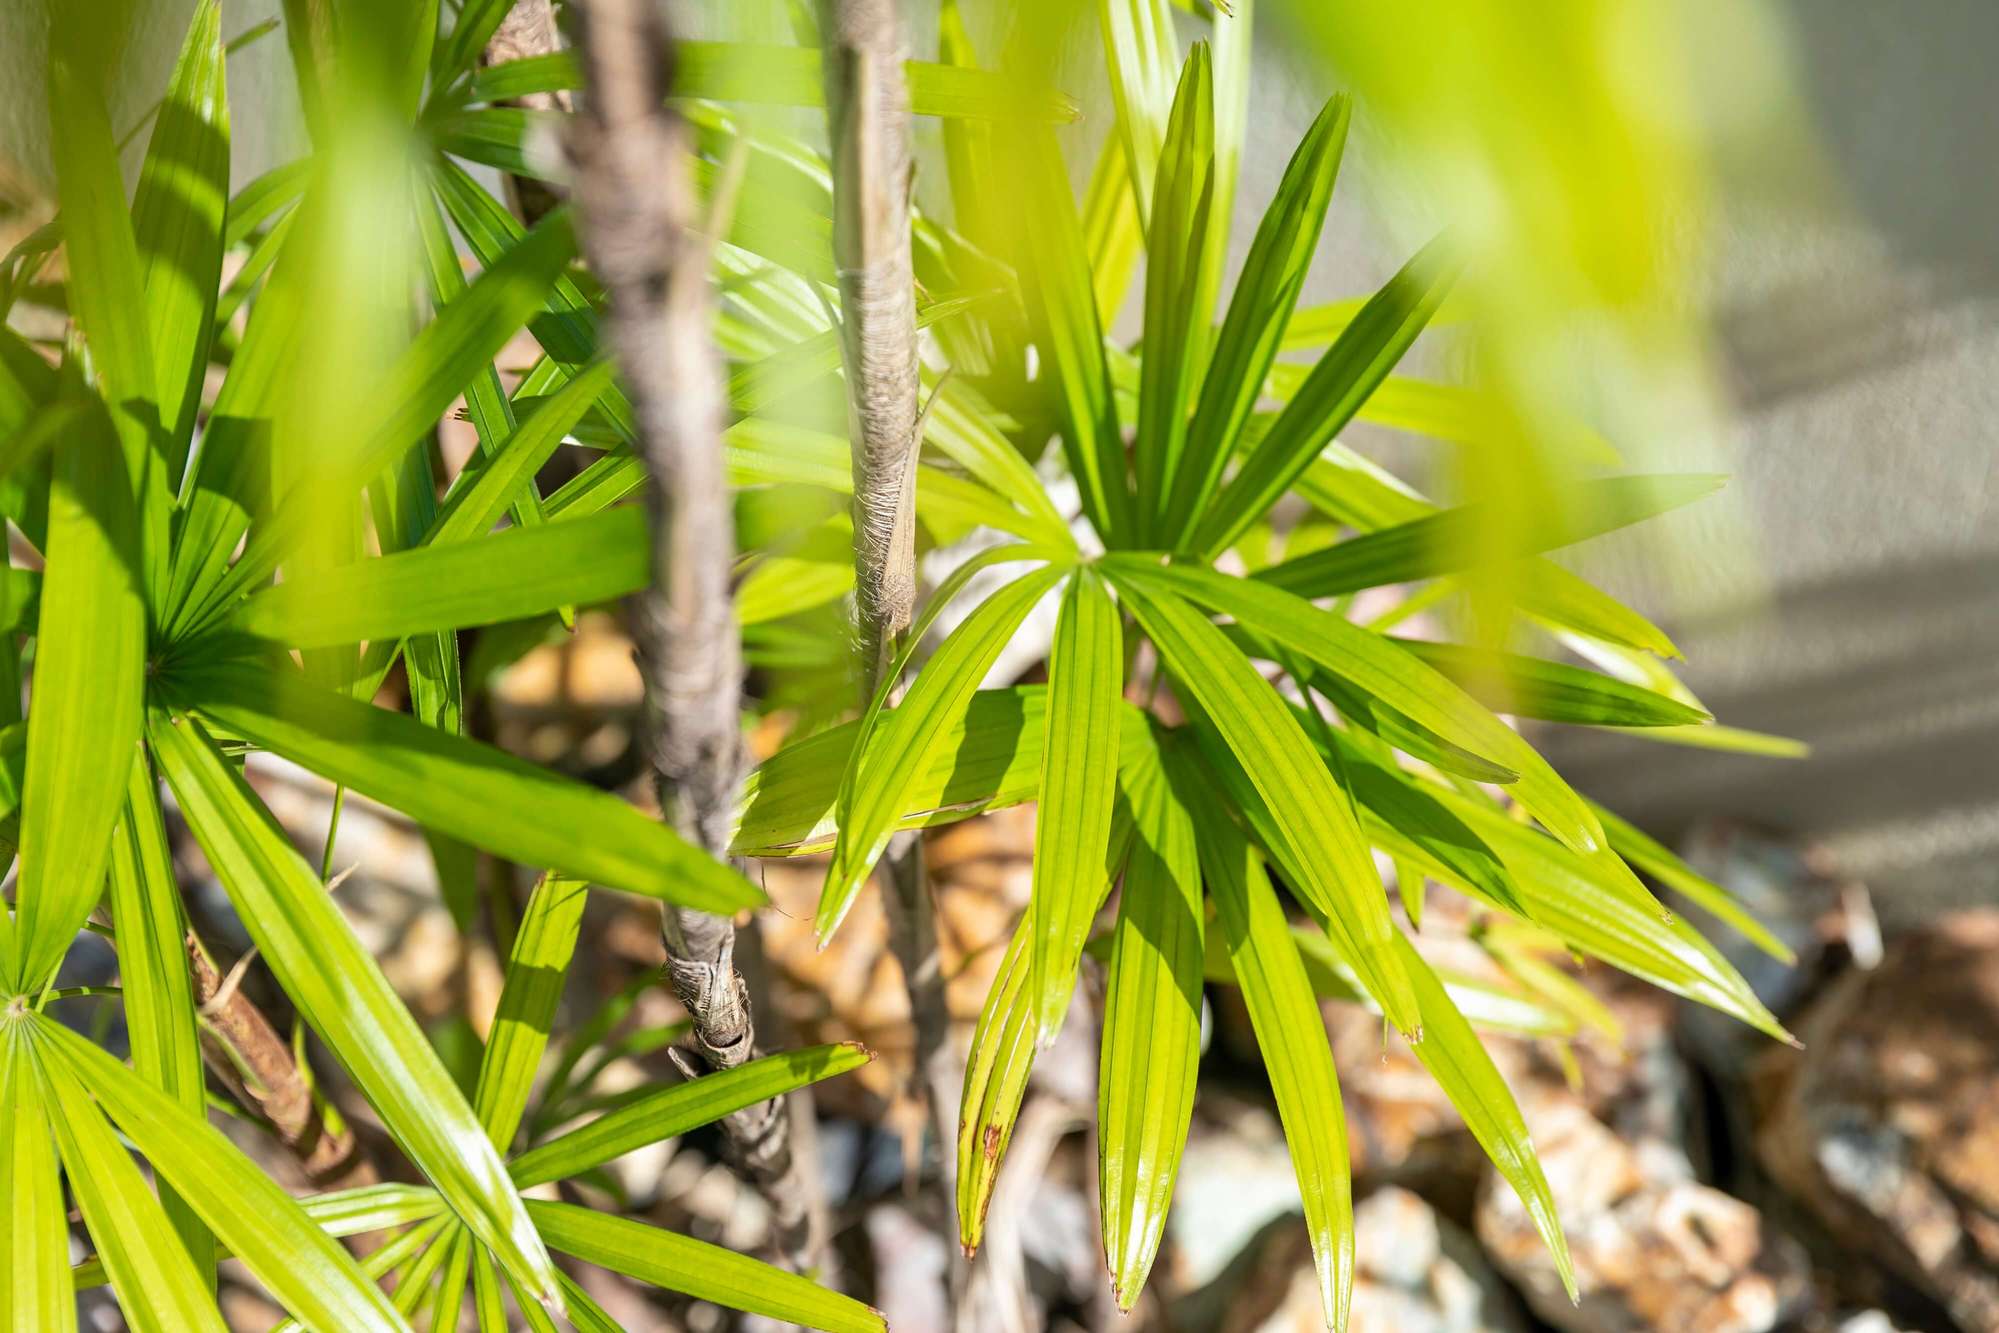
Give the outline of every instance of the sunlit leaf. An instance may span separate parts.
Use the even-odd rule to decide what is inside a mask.
[[[1329,1328],[1346,1328],[1354,1274],[1354,1242],[1349,1158],[1338,1082],[1319,1008],[1282,909],[1257,856],[1223,811],[1209,801],[1192,805],[1201,859],[1223,936],[1268,1075],[1299,1185],[1319,1284],[1321,1307]]]
[[[549,1245],[583,1260],[701,1300],[834,1333],[885,1333],[886,1326],[879,1312],[797,1275],[708,1243],[653,1227],[636,1220],[553,1201],[530,1201],[528,1208]]]
[[[1063,599],[1049,656],[1049,684],[1033,864],[1034,941],[1030,955],[1030,991],[1041,1043],[1052,1041],[1067,1012],[1083,943],[1108,887],[1101,874],[1110,832],[1117,771],[1123,662],[1118,612],[1099,578],[1084,569],[1073,576]]]
[[[1147,768],[1133,775],[1125,790],[1135,831],[1110,946],[1099,1073],[1100,1194],[1104,1242],[1115,1298],[1121,1310],[1130,1310],[1142,1289],[1160,1244],[1190,1121],[1200,1054],[1204,911],[1194,823],[1155,755]]]
[[[46,980],[104,891],[104,872],[140,729],[146,635],[137,529],[138,520],[116,440],[103,413],[91,412],[56,456],[49,502],[48,561],[37,633],[36,691],[28,730],[20,876],[15,902],[16,957],[9,963],[14,989],[32,993]]]
[[[1418,1022],[1412,997],[1388,944],[1393,933],[1383,888],[1346,793],[1340,790],[1293,715],[1240,651],[1190,605],[1152,583],[1141,584],[1106,566],[1125,603],[1160,651],[1165,667],[1239,762],[1271,817],[1273,830],[1305,877],[1296,885],[1334,924],[1367,984],[1399,1028],[1407,1032]]]
[[[545,1303],[556,1300],[552,1265],[486,1133],[427,1040],[327,892],[198,720],[156,715],[149,732],[162,768],[191,827],[263,955],[308,1023],[328,1044],[409,1158],[439,1189],[459,1216],[508,1269]],[[243,1244],[209,1219],[219,1236],[247,1260]],[[411,728],[436,739],[452,739],[405,718]]]
[[[1422,330],[1454,278],[1457,266],[1446,239],[1439,239],[1417,254],[1367,305],[1316,364],[1310,375],[1235,475],[1197,520],[1196,535],[1184,548],[1208,559],[1228,547],[1289,488],[1331,439],[1345,426]]]
[[[610,793],[597,790],[486,745],[426,727],[407,715],[381,709],[254,664],[227,663],[178,672],[168,685],[176,699],[239,735],[445,832],[513,860],[665,901],[726,913],[761,903],[763,895],[735,873]],[[552,523],[535,534],[563,527]]]

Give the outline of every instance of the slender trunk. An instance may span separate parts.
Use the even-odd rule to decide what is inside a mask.
[[[821,0],[820,7],[835,203],[833,236],[841,299],[841,337],[848,395],[854,503],[857,647],[864,697],[871,696],[911,623],[915,598],[915,467],[920,443],[919,378],[910,223],[911,132],[904,45],[893,0]],[[929,1104],[940,1154],[954,1141],[958,1074],[951,1057],[946,992],[920,834],[908,831],[893,838],[882,863],[892,946],[905,977],[914,1035],[914,1089]]]
[[[649,0],[591,0],[574,6],[587,90],[568,143],[584,248],[609,299],[606,327],[635,409],[653,539],[653,587],[632,605],[646,689],[650,756],[663,813],[678,831],[719,858],[725,857],[746,757],[740,727],[742,661],[729,586],[734,544],[722,445],[724,402],[707,273],[710,244],[696,229],[689,128],[667,104],[672,46],[658,7]],[[669,980],[692,1018],[696,1050],[711,1069],[736,1067],[755,1055],[755,1032],[746,987],[734,964],[735,927],[728,919],[669,907],[662,916]],[[731,1152],[770,1205],[776,1257],[795,1271],[812,1268],[822,1238],[814,1234],[816,1183],[793,1156],[787,1104],[779,1099],[738,1112],[724,1121]]]
[[[870,692],[911,619],[915,594],[914,509],[918,376],[910,228],[910,111],[903,63],[905,55],[893,0],[821,0],[821,20],[835,199],[834,244],[840,284],[843,352],[847,375],[853,474],[857,625],[862,675]]]

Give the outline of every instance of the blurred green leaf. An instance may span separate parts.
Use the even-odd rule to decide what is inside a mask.
[[[1097,6],[1114,110],[1113,129],[1121,137],[1141,229],[1150,228],[1155,171],[1166,136],[1179,58],[1172,16],[1163,0],[1100,0]]]
[[[429,630],[459,628],[519,620],[566,605],[605,602],[649,586],[651,577],[644,510],[626,507],[572,520],[506,530],[442,545],[428,545],[310,572],[252,595],[234,608],[222,627],[299,648],[397,638]]]
[[[740,42],[680,41],[675,43],[674,94],[679,97],[738,103],[811,108],[825,106],[820,51],[812,48]],[[912,115],[993,119],[1017,116],[1059,122],[1080,120],[1081,112],[1073,98],[1048,87],[1023,87],[991,71],[913,60],[905,62]],[[534,93],[582,88],[580,65],[572,52],[560,52],[507,62],[478,71],[468,86],[469,101],[509,101]]]
[[[90,370],[100,387],[122,454],[131,519],[136,587],[156,597],[165,575],[168,486],[160,441],[159,378],[148,328],[145,277],[106,109],[94,38],[81,11],[60,6],[51,13],[48,77],[50,146],[63,206],[68,299],[72,316],[90,351]]]
[[[300,483],[281,500],[275,513],[256,524],[242,555],[196,611],[183,614],[172,627],[182,633],[215,622],[240,595],[260,584],[309,529],[306,513],[320,504],[326,494],[354,490],[369,481],[431,427],[468,382],[540,304],[553,280],[574,253],[575,240],[565,213],[551,215],[471,285],[469,289],[420,332],[385,383],[370,396],[371,407],[351,433],[354,446],[341,457],[316,460]]]
[[[143,274],[149,339],[156,366],[158,417],[165,434],[165,480],[176,486],[185,467],[207,354],[222,265],[230,167],[230,132],[219,0],[201,0],[194,12],[151,137],[132,204],[132,217]]]
[[[588,894],[587,883],[546,873],[536,883],[516,931],[494,1020],[479,1068],[474,1108],[496,1147],[505,1152],[515,1137],[550,1033],[576,943]]]
[[[146,625],[142,601],[136,512],[117,444],[103,413],[90,412],[56,455],[49,505],[48,560],[37,633],[36,690],[28,733],[20,869],[13,926],[18,935],[0,934],[11,947],[10,978],[14,991],[32,993],[45,983],[103,893],[105,869],[141,724]]]

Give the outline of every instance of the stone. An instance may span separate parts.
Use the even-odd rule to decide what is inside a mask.
[[[1438,1214],[1416,1194],[1388,1185],[1365,1196],[1355,1207],[1356,1249],[1355,1278],[1349,1333],[1523,1333],[1527,1325],[1517,1305],[1469,1237]],[[1176,1304],[1171,1327],[1216,1329],[1217,1333],[1322,1333],[1325,1326],[1316,1274],[1302,1220],[1289,1213],[1264,1227],[1215,1281]]]
[[[1876,969],[1850,972],[1810,1007],[1798,1028],[1805,1050],[1768,1055],[1757,1073],[1757,1149],[1761,1164],[1848,1251],[1880,1262],[1936,1300],[1966,1329],[1999,1329],[1999,909],[1958,912],[1890,943]]]
[[[1805,1251],[1748,1204],[1699,1182],[1677,1140],[1618,1131],[1595,1115],[1579,1095],[1541,1086],[1522,1106],[1571,1247],[1580,1301],[1572,1305],[1561,1287],[1555,1264],[1511,1187],[1488,1169],[1475,1214],[1475,1231],[1500,1272],[1523,1292],[1537,1316],[1558,1329],[1597,1333],[1685,1330],[1689,1333],[1761,1333],[1783,1326],[1812,1304]]]

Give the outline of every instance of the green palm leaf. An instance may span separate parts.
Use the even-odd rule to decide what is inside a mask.
[[[1256,854],[1215,802],[1197,802],[1191,809],[1198,831],[1199,851],[1227,949],[1265,1064],[1300,1188],[1319,1284],[1322,1310],[1329,1328],[1345,1329],[1351,1301],[1354,1253],[1350,1168],[1338,1082],[1319,1008],[1284,913]]]
[[[484,1130],[437,1055],[319,881],[197,720],[156,715],[149,730],[155,752],[188,822],[262,953],[311,1027],[327,1042],[405,1153],[434,1182],[459,1216],[537,1301],[559,1303],[551,1262]],[[406,718],[410,727],[430,737],[451,739]],[[247,1259],[243,1246],[216,1227],[219,1235]]]
[[[1049,657],[1049,685],[1033,865],[1034,942],[1030,954],[1030,992],[1041,1045],[1052,1041],[1066,1016],[1084,940],[1108,887],[1102,873],[1111,827],[1117,775],[1122,679],[1122,649],[1118,613],[1097,574],[1084,568],[1074,575],[1064,596]]]
[[[1184,700],[1197,707],[1241,765],[1271,819],[1270,826],[1288,865],[1297,865],[1303,877],[1296,885],[1331,922],[1367,984],[1399,1029],[1410,1031],[1419,1021],[1413,997],[1390,946],[1393,933],[1384,892],[1347,795],[1338,788],[1294,716],[1244,656],[1194,608],[1152,582],[1127,578],[1122,566],[1103,565],[1184,693]]]
[[[486,745],[433,729],[406,715],[383,710],[253,663],[224,663],[178,670],[165,685],[178,701],[242,736],[443,832],[516,861],[665,901],[726,913],[762,903],[762,894],[737,874],[621,800]],[[552,524],[522,535],[538,536],[566,525]]]

